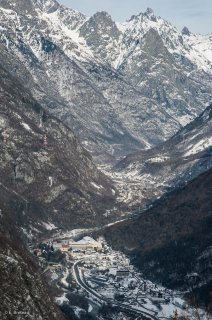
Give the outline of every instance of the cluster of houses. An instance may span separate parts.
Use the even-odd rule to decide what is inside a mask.
[[[84,238],[76,242],[74,242],[69,239],[68,240],[64,239],[65,240],[57,239],[54,240],[50,243],[43,243],[39,245],[39,247],[34,249],[34,255],[39,256],[37,257],[42,256],[43,253],[50,251],[55,251],[59,250],[64,253],[69,252],[86,252],[90,251],[94,252],[100,252],[102,249],[102,244],[99,242],[90,237],[84,237]]]
[[[87,236],[82,239],[78,241],[73,241],[73,239],[55,239],[38,244],[35,246],[30,246],[31,252],[38,258],[39,264],[41,267],[50,269],[58,271],[65,266],[68,266],[69,262],[69,258],[64,260],[64,255],[60,256],[59,252],[63,253],[67,253],[71,259],[79,258],[81,255],[82,257],[86,254],[90,254],[100,252],[102,251],[102,246],[101,242],[99,242],[90,237]],[[55,257],[57,258],[55,262]]]
[[[69,251],[76,252],[86,252],[90,250],[91,251],[101,251],[102,249],[102,245],[101,243],[96,241],[92,238],[87,236],[80,240],[76,242],[73,242],[69,240],[54,240],[53,245],[54,250],[61,250],[61,252],[71,252]]]
[[[109,278],[122,278],[129,277],[130,271],[128,270],[130,269],[125,267],[119,266],[115,267],[110,267],[109,270],[108,274]]]

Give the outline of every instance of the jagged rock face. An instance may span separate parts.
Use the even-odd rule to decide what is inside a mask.
[[[36,12],[36,9],[44,10],[50,13],[57,10],[59,8],[59,4],[56,1],[52,0],[17,0],[14,2],[10,2],[3,0],[1,0],[0,3],[2,6],[8,9],[16,9],[14,10],[18,13],[25,13],[23,14],[29,13]]]
[[[119,39],[121,35],[121,33],[112,19],[106,12],[98,12],[92,16],[89,20],[84,23],[80,29],[80,36],[84,38],[87,44],[95,54],[99,57],[104,61],[108,61],[108,63],[111,63],[111,54],[114,50],[114,45],[117,49]]]
[[[49,108],[53,114],[59,117],[72,127],[87,149],[101,162],[103,158],[111,161],[130,152],[143,148],[148,148],[157,144],[171,136],[203,110],[205,105],[211,98],[211,62],[210,58],[211,46],[210,37],[203,37],[195,35],[183,35],[161,18],[155,16],[154,12],[149,9],[143,14],[133,17],[126,23],[115,23],[107,13],[101,11],[88,19],[83,15],[59,5],[56,1],[21,1],[17,2],[0,1],[1,22],[0,26],[1,40],[9,52],[17,58],[16,70],[21,60],[31,75],[31,82],[23,84],[29,87],[35,97],[45,108]],[[28,13],[24,12],[27,7]]]
[[[81,145],[71,129],[44,110],[40,104],[33,98],[31,93],[20,83],[26,81],[29,88],[34,81],[32,76],[21,62],[5,50],[4,46],[0,45],[0,175],[0,267],[1,271],[0,280],[1,284],[0,293],[1,304],[0,309],[0,316],[1,320],[17,319],[62,320],[64,318],[56,307],[47,289],[48,285],[25,245],[28,239],[45,235],[56,228],[70,229],[99,226],[110,221],[110,215],[104,216],[105,211],[114,207],[115,191],[110,180],[97,170],[90,155]],[[42,42],[46,51],[54,48],[50,42]]]
[[[21,84],[14,78],[0,64],[0,92],[1,98],[0,107],[1,111],[0,120],[1,131],[0,136],[0,143],[1,153],[0,158],[1,176],[0,187],[3,193],[6,189],[9,193],[5,200],[10,206],[11,196],[15,197],[12,208],[17,214],[17,222],[19,226],[27,229],[44,230],[44,223],[52,222],[55,226],[64,228],[97,225],[101,223],[106,219],[103,215],[105,210],[113,206],[115,192],[109,180],[97,170],[90,155],[80,144],[71,130],[58,120],[47,113]]]
[[[47,285],[41,277],[33,261],[28,256],[26,249],[21,252],[14,249],[12,245],[8,244],[4,245],[4,249],[1,242],[0,247],[0,263],[1,273],[0,277],[1,281],[0,295],[1,301],[0,312],[2,320],[15,319],[27,319],[32,320],[36,319],[43,320],[62,320],[64,318],[57,309],[52,300],[47,292]]]
[[[133,86],[139,87],[139,89],[145,96],[152,97],[156,100],[156,103],[162,106],[161,110],[166,114],[164,124],[160,126],[161,130],[169,132],[171,131],[170,125],[177,130],[179,127],[179,122],[184,125],[185,116],[192,118],[192,114],[196,112],[199,113],[200,109],[195,104],[194,100],[196,89],[196,83],[184,75],[182,74],[182,70],[178,71],[174,57],[170,53],[165,46],[158,32],[154,29],[150,29],[136,45],[131,56],[120,67],[125,76],[129,79]],[[190,91],[185,94],[183,90],[189,85]],[[181,98],[181,102],[176,97],[180,92]],[[167,116],[169,116],[170,121],[167,121]],[[176,69],[172,67],[176,65]]]
[[[34,6],[32,1],[24,0],[18,0],[15,2],[10,2],[6,0],[1,0],[0,3],[0,5],[4,8],[11,10],[15,9],[17,13],[21,13],[21,12],[25,14],[34,12],[35,10]]]
[[[185,26],[182,30],[182,35],[190,36],[191,34],[188,28]]]
[[[22,200],[14,193],[12,196],[12,190],[7,190],[3,189],[1,184],[0,215],[0,267],[1,271],[0,276],[1,285],[0,290],[0,297],[1,301],[0,310],[1,320],[25,319],[34,320],[34,319],[45,320],[62,320],[64,318],[57,308],[53,301],[52,292],[49,290],[47,282],[44,278],[39,267],[38,267],[36,259],[28,252],[28,248],[24,244],[25,238],[18,222],[18,215],[17,208],[14,208],[15,202],[19,200],[19,206]]]

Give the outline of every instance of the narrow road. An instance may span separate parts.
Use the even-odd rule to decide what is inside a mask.
[[[74,264],[73,269],[74,276],[78,284],[83,288],[89,293],[93,295],[95,298],[101,302],[105,301],[103,296],[98,294],[95,290],[91,289],[84,281],[81,276],[80,273],[78,266],[82,261],[80,261],[82,260],[78,261]]]
[[[74,264],[73,269],[74,276],[78,284],[85,290],[93,296],[101,303],[105,302],[106,303],[110,302],[111,303],[115,306],[119,307],[120,309],[129,313],[130,312],[136,315],[136,316],[140,315],[146,320],[159,320],[159,316],[158,318],[157,316],[150,314],[155,312],[149,310],[151,313],[141,310],[135,308],[118,302],[113,301],[115,300],[105,298],[105,297],[99,294],[94,290],[88,286],[85,282],[78,266],[82,261],[82,259]]]

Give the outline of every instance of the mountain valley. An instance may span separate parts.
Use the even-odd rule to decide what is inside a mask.
[[[143,212],[138,216],[110,227],[105,230],[104,235],[106,239],[116,250],[118,249],[128,253],[147,278],[158,281],[159,280],[163,285],[174,288],[178,287],[186,289],[189,287],[195,288],[201,292],[201,287],[205,287],[207,298],[207,303],[210,304],[211,282],[211,219],[212,209],[211,196],[212,188],[211,169],[184,186],[175,190],[156,201],[151,208]],[[202,297],[200,293],[199,297],[200,301]]]
[[[124,22],[115,22],[107,12],[98,12],[90,17],[63,6],[55,0],[0,0],[0,239],[1,299],[0,316],[3,320],[104,319],[180,319],[170,315],[176,310],[184,315],[183,320],[190,316],[190,302],[195,295],[202,319],[208,320],[204,310],[211,312],[211,290],[212,146],[212,35],[192,34],[186,26],[181,32],[155,13],[150,8]],[[127,268],[130,281],[126,281],[113,274],[122,274]],[[104,298],[104,285],[112,296]],[[131,298],[135,306],[126,311]],[[101,250],[93,246],[101,243]],[[76,246],[71,251],[66,248]],[[79,244],[83,249],[76,249]]]
[[[210,55],[211,38],[197,36],[199,44],[198,48],[194,46],[195,40],[195,35],[182,34],[160,17],[156,17],[153,11],[149,9],[143,14],[132,17],[128,22],[121,24],[114,23],[108,13],[102,12],[96,13],[93,17],[88,18],[70,9],[65,8],[53,0],[47,2],[27,0],[28,5],[23,5],[28,10],[22,15],[23,1],[19,0],[14,8],[13,2],[1,1],[1,42],[5,44],[8,51],[12,51],[18,60],[14,68],[18,71],[18,61],[23,63],[31,77],[31,82],[23,82],[24,85],[30,87],[34,97],[46,108],[73,128],[85,147],[91,152],[98,162],[113,161],[136,150],[154,146],[170,137],[204,110],[211,98],[211,70],[212,59]],[[203,45],[207,50],[203,52]]]
[[[170,191],[176,187],[184,185],[212,166],[211,160],[212,134],[212,108],[210,105],[201,115],[177,132],[173,137],[153,148],[147,150],[143,150],[129,155],[117,163],[111,170],[110,175],[116,183],[119,194],[120,200],[129,204],[133,207],[137,207],[149,203],[163,194]],[[104,169],[107,174],[107,167]]]

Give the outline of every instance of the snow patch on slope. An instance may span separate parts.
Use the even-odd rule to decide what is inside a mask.
[[[120,65],[129,54],[131,50],[135,47],[135,40],[142,40],[143,36],[151,29],[153,29],[157,31],[164,43],[166,47],[171,54],[175,54],[179,56],[184,56],[197,66],[199,70],[204,70],[205,72],[212,73],[212,34],[204,36],[196,34],[183,35],[174,27],[168,22],[160,17],[155,16],[153,12],[149,13],[145,12],[147,13],[142,14],[142,13],[137,16],[133,16],[130,20],[122,23],[117,23],[117,27],[123,34],[123,41],[128,45],[123,46],[119,56],[116,62],[116,67],[119,67]],[[130,47],[128,44],[130,42]]]
[[[188,147],[189,149],[189,151],[185,153],[185,156],[188,156],[193,155],[205,150],[210,147],[212,147],[212,137],[209,138],[205,140],[205,139],[200,140],[198,143],[197,143],[193,145],[193,144]]]

